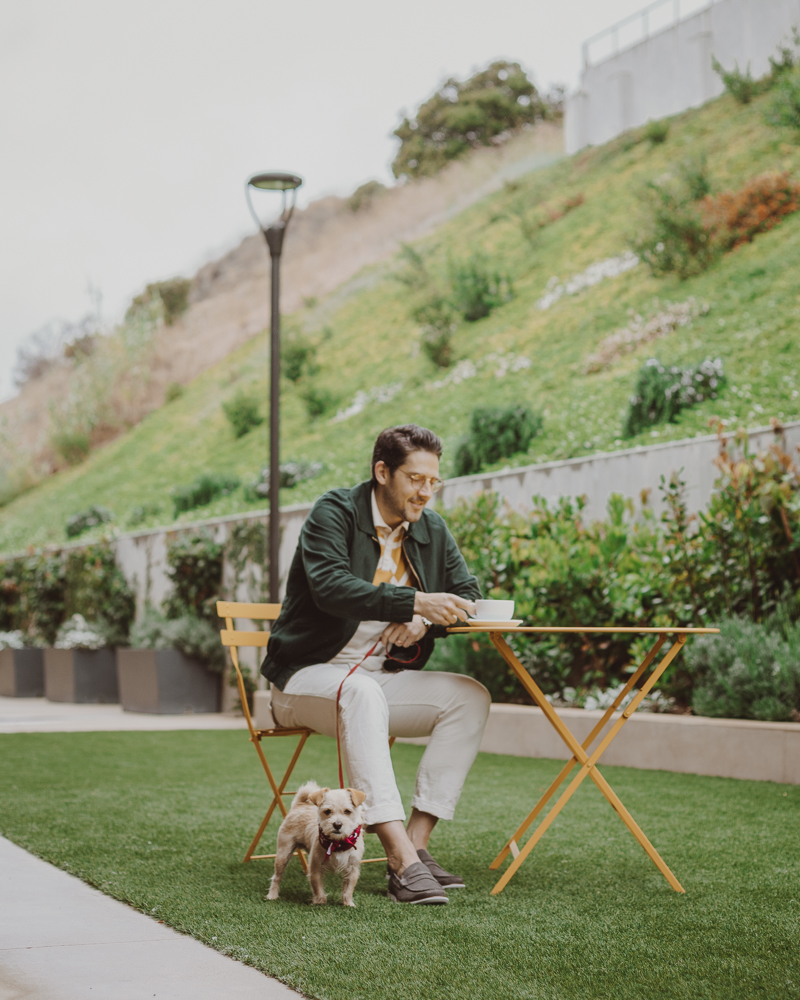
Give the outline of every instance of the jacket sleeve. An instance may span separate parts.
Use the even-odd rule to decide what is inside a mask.
[[[480,587],[476,577],[470,572],[454,538],[445,525],[446,538],[445,559],[445,592],[453,594],[471,600],[481,599],[482,595]],[[447,628],[443,626],[433,625],[427,633],[434,638],[444,637],[448,635]]]
[[[326,497],[319,501],[311,511],[301,531],[300,546],[304,568],[313,600],[321,611],[331,616],[360,621],[378,621],[403,622],[412,620],[415,595],[414,588],[385,583],[375,586],[353,574],[350,563],[350,551],[353,541],[353,533],[358,530],[353,521],[352,513],[334,498]]]

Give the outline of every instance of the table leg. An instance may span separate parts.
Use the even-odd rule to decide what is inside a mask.
[[[491,864],[490,869],[495,871],[510,853],[516,856],[519,851],[518,841],[567,777],[576,764],[578,760],[573,755],[534,808],[525,819]],[[657,642],[650,650],[624,687],[580,746],[587,751],[597,736],[604,728],[610,718],[630,692],[635,684],[649,666],[666,639],[666,636],[660,636]],[[508,664],[514,669],[513,663]],[[502,649],[500,654],[505,656]]]
[[[499,894],[507,884],[585,778],[589,774],[625,824],[674,889],[679,892],[684,892],[683,888],[598,770],[596,764],[600,757],[677,654],[686,640],[686,635],[679,636],[634,698],[590,757],[585,751],[606,724],[612,713],[653,660],[665,641],[665,636],[661,636],[610,708],[599,721],[581,746],[546,699],[538,686],[523,667],[500,633],[490,633],[491,640],[526,689],[573,753],[572,758],[490,867],[496,869],[509,852],[515,855],[512,863],[492,890],[493,895]],[[522,835],[573,768],[576,762],[583,766],[521,850],[517,844],[517,838]]]

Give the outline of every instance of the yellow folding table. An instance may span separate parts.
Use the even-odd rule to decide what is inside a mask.
[[[586,777],[591,778],[674,890],[681,893],[685,891],[598,769],[596,763],[684,645],[689,635],[717,633],[720,629],[708,628],[602,627],[509,627],[493,624],[489,626],[467,626],[448,629],[454,633],[487,633],[495,647],[573,754],[556,778],[490,865],[490,869],[498,869],[509,855],[514,859],[491,891],[494,896],[502,891]],[[654,635],[655,643],[584,741],[579,743],[505,640],[504,635],[547,634],[552,633]],[[673,637],[670,647],[620,714],[594,751],[589,750],[613,715],[656,659],[669,636]],[[522,847],[519,841],[577,764],[581,768]]]

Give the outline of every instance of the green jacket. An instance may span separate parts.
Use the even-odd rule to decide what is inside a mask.
[[[411,578],[418,579],[418,586],[400,586],[388,583],[372,584],[381,551],[374,527],[371,506],[372,483],[366,482],[353,488],[331,490],[317,500],[305,521],[289,573],[282,610],[272,629],[262,673],[281,690],[294,672],[308,665],[328,662],[346,647],[362,621],[411,622],[417,588],[429,593],[447,592],[472,600],[482,597],[476,578],[470,574],[455,541],[441,516],[425,508],[419,521],[410,524],[403,544]],[[446,628],[433,625],[420,642],[421,651],[412,668],[420,669],[431,655],[435,638],[446,635]]]

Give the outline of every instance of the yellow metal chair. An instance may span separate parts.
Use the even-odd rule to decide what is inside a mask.
[[[242,708],[250,732],[249,740],[254,744],[273,796],[266,813],[244,857],[244,862],[274,858],[275,854],[254,854],[265,830],[277,807],[284,817],[288,812],[283,800],[284,796],[292,796],[297,793],[285,789],[307,740],[315,731],[306,727],[282,728],[276,724],[273,728],[261,729],[256,728],[249,709],[246,690],[239,660],[239,647],[266,649],[269,639],[269,631],[244,631],[235,628],[235,619],[246,619],[254,621],[275,621],[281,610],[281,604],[217,601],[217,615],[225,620],[226,626],[220,633],[223,646],[229,649],[236,676]],[[297,737],[298,741],[290,761],[280,781],[276,781],[263,749],[262,742],[269,737]],[[303,869],[307,872],[307,862],[304,852],[298,849],[295,853],[300,859]],[[362,859],[362,863],[386,861],[385,857]],[[395,741],[391,737],[390,746]]]

